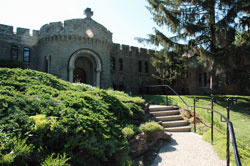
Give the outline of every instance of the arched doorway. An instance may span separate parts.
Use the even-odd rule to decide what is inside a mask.
[[[83,50],[79,50],[72,54],[72,55],[69,60],[69,65],[68,69],[69,73],[68,74],[69,80],[70,82],[74,82],[76,80],[75,75],[75,73],[81,76],[82,77],[80,81],[86,81],[83,83],[86,83],[95,86],[100,87],[100,83],[101,71],[102,67],[101,65],[101,61],[98,55],[94,52],[90,50],[82,49]],[[85,72],[85,79],[83,78],[84,76],[83,72]]]
[[[73,82],[86,83],[87,83],[86,80],[86,73],[83,69],[79,68],[75,68],[74,71],[73,76],[74,74],[73,78]]]

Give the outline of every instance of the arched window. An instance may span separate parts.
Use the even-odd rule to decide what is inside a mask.
[[[123,61],[120,57],[119,62],[119,70],[122,71],[123,71]]]
[[[110,70],[113,71],[115,70],[115,58],[113,57],[111,57],[110,62]]]
[[[148,70],[148,62],[145,62],[145,73],[146,73],[150,72]]]
[[[23,50],[23,61],[26,62],[30,62],[30,48],[25,47]]]
[[[142,72],[142,65],[141,61],[138,61],[138,71],[141,72]]]
[[[11,51],[10,55],[11,59],[13,59],[17,60],[18,58],[18,47],[16,45],[12,45],[11,47]]]

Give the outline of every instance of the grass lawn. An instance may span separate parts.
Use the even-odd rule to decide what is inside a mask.
[[[238,98],[238,103],[230,107],[230,119],[233,123],[238,146],[242,160],[242,165],[250,165],[250,96],[235,96],[229,96]],[[223,158],[225,150],[221,147],[224,142],[217,144],[216,139],[225,139],[226,129],[226,122],[220,122],[220,115],[214,114],[216,128],[218,128],[219,132],[215,133],[214,140],[215,150],[218,152],[219,156]],[[184,95],[186,96],[181,96],[184,100],[189,106],[193,106],[193,98],[196,97],[200,98],[196,105],[196,106],[200,107],[204,107],[211,108],[211,101],[210,96],[198,96]],[[151,103],[160,104],[166,104],[166,97],[158,95],[150,96],[152,95],[147,95],[143,97]],[[218,111],[226,116],[226,109],[227,103],[226,99],[222,99],[217,101],[214,105],[214,110]],[[201,118],[205,123],[209,125],[210,123],[211,114],[205,110],[201,109],[196,109],[199,118]],[[169,96],[169,103],[172,105],[177,105],[185,109],[185,106],[181,100],[176,96]],[[198,132],[203,135],[205,140],[208,141],[210,140],[210,132],[209,128],[204,129],[201,125],[197,125],[201,128],[198,128]],[[217,97],[230,97],[228,96],[224,95]],[[233,156],[231,158],[233,161]]]

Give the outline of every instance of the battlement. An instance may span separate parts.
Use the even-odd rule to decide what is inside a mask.
[[[130,54],[131,52],[138,53],[144,55],[153,55],[155,51],[156,50],[154,50],[143,48],[133,46],[118,44],[120,43],[113,43],[112,50],[112,52],[117,52],[121,51],[124,54]]]
[[[31,35],[30,33],[30,29],[18,27],[16,30],[16,32],[14,32],[14,30],[13,26],[6,25],[2,24],[0,24],[0,34],[5,35],[11,35],[22,36],[26,36],[36,38],[38,38],[39,34],[39,31],[35,30],[34,29]]]
[[[111,42],[112,40],[112,33],[109,31],[102,25],[91,19],[73,19],[69,20],[65,20],[64,22],[53,22],[43,25],[40,29],[40,39],[56,35],[77,35],[82,37],[93,38],[98,39],[103,41],[107,41]]]

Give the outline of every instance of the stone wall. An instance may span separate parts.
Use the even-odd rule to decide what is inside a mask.
[[[156,72],[155,71],[150,62],[150,57],[154,54],[154,50],[149,50],[136,47],[132,47],[127,45],[113,44],[113,45],[110,56],[115,58],[115,70],[111,70],[111,79],[113,87],[113,88],[118,89],[122,89],[127,92],[137,93],[141,93],[145,89],[140,89],[145,86],[157,84],[159,82],[152,77],[152,73]],[[120,70],[120,59],[122,59],[123,64],[123,68],[124,69]],[[139,72],[139,61],[141,61],[141,72]],[[148,72],[146,72],[146,67],[145,63],[149,64],[148,65]]]
[[[11,48],[14,44],[15,45],[18,47],[18,61],[23,62],[23,51],[26,47],[30,48],[30,63],[26,63],[25,65],[29,68],[36,69],[37,60],[36,57],[36,43],[37,45],[39,35],[39,31],[35,30],[33,30],[32,34],[30,34],[30,30],[25,28],[20,28],[18,27],[14,33],[13,26],[12,26],[0,24],[0,59],[10,59]]]

